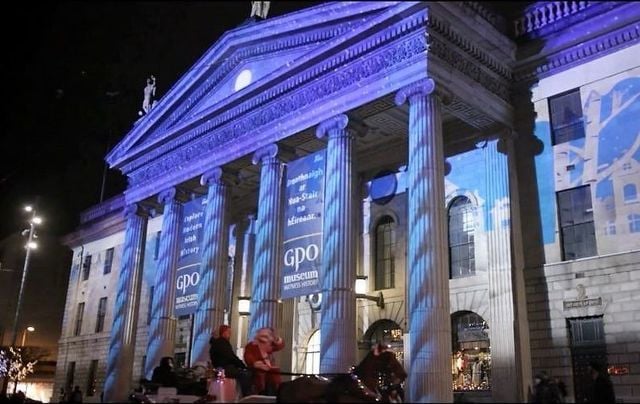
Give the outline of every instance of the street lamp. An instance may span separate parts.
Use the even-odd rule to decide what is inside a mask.
[[[37,248],[37,245],[34,240],[38,237],[35,233],[35,226],[42,223],[42,219],[36,215],[36,210],[31,206],[26,206],[24,211],[31,213],[31,218],[29,221],[30,226],[28,230],[28,240],[26,246],[26,252],[23,270],[15,314],[13,328],[13,333],[12,346],[16,345],[18,330],[18,324],[19,314],[23,296],[26,277],[28,270],[30,255],[31,250]],[[25,336],[23,334],[23,345]],[[24,233],[26,233],[26,229]]]
[[[21,346],[24,347],[25,345],[26,340],[27,332],[34,332],[35,330],[36,329],[32,326],[29,326],[25,328],[22,333],[22,337]]]
[[[246,296],[239,296],[238,299],[238,314],[241,316],[249,316],[250,314],[250,308],[251,298]]]
[[[375,301],[377,306],[383,310],[385,305],[384,302],[384,297],[382,293],[383,292],[379,292],[377,296],[371,296],[366,294],[367,286],[367,281],[368,277],[364,275],[358,275],[356,278],[356,286],[355,284],[356,298],[359,299],[365,299]]]

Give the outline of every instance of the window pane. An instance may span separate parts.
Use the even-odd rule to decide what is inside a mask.
[[[586,186],[558,192],[557,196],[560,228],[561,232],[564,257],[565,260],[597,255],[597,251],[595,237],[595,231],[591,201],[591,195],[589,186]]]
[[[583,115],[579,90],[577,89],[569,93],[550,98],[549,101],[549,106],[551,118],[552,132],[554,144],[560,144],[572,140],[582,138],[585,136],[583,120]]]
[[[107,274],[111,272],[113,258],[114,252],[114,248],[109,248],[111,249],[106,250],[103,274]]]
[[[395,263],[394,253],[396,236],[395,233],[395,224],[392,218],[388,216],[384,216],[379,221],[376,227],[375,236],[375,286],[376,290],[390,288],[394,288],[394,261]]]
[[[475,274],[474,243],[474,232],[475,228],[474,223],[474,211],[470,200],[465,197],[457,197],[451,204],[449,208],[449,229],[450,275],[451,278],[473,275]]]

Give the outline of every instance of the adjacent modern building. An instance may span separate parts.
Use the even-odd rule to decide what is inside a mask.
[[[184,367],[208,361],[208,340],[221,323],[231,323],[238,353],[259,327],[272,326],[285,338],[287,348],[277,356],[282,370],[306,373],[346,372],[377,342],[390,346],[407,369],[406,398],[414,402],[452,402],[456,392],[465,392],[479,401],[525,402],[534,374],[543,370],[567,384],[570,400],[583,401],[588,383],[587,364],[594,359],[606,364],[619,400],[640,401],[640,161],[640,4],[632,2],[535,2],[509,14],[492,2],[380,2],[332,2],[278,17],[250,20],[224,34],[156,104],[145,99],[145,113],[106,158],[109,165],[122,171],[130,182],[124,194],[85,211],[78,229],[65,240],[74,253],[58,355],[55,391],[79,384],[90,400],[122,401],[141,378],[148,378],[162,356],[174,356]]]

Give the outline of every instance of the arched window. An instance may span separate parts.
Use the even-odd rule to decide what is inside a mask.
[[[626,202],[633,201],[637,200],[637,190],[635,184],[626,184],[623,188],[624,201]]]
[[[307,346],[307,349],[305,357],[305,374],[320,374],[320,330],[315,330],[309,339]]]
[[[454,199],[451,203],[448,210],[449,234],[450,277],[450,279],[468,276],[475,275],[474,223],[474,211],[472,203],[467,197],[459,196]]]
[[[396,240],[394,219],[389,216],[384,216],[379,220],[375,230],[375,290],[395,288],[394,276],[395,278],[395,255],[394,253]]]

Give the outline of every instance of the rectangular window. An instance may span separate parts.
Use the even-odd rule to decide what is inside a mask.
[[[575,90],[549,98],[549,104],[551,128],[553,141],[554,145],[585,137],[584,121],[579,89]]]
[[[103,270],[103,274],[108,274],[111,272],[114,253],[114,248],[110,248],[106,250]]]
[[[83,266],[82,280],[85,281],[89,278],[91,266],[92,256],[90,255],[86,255],[84,259]]]
[[[151,286],[150,289],[148,303],[147,323],[148,326],[151,323],[152,315],[153,300],[154,292],[154,286]]]
[[[557,197],[559,216],[559,222],[561,233],[561,240],[563,255],[563,260],[571,260],[579,258],[593,256],[597,254],[596,242],[590,188],[587,184],[587,186],[580,187],[558,192]]]
[[[76,318],[74,333],[74,336],[79,336],[81,332],[83,318],[85,302],[78,303]]]
[[[65,384],[65,388],[67,392],[70,392],[73,387],[76,361],[72,362],[69,362],[68,365]]]
[[[104,322],[106,314],[107,302],[107,297],[102,297],[99,301],[95,331],[97,333],[102,332],[104,328]]]
[[[97,374],[98,360],[92,360],[90,364],[88,375],[86,393],[87,396],[94,396],[96,392],[96,388],[97,380],[96,376]]]
[[[396,244],[395,221],[389,216],[385,216],[379,220],[376,227],[375,234],[375,290],[389,289],[395,287],[395,252]]]

